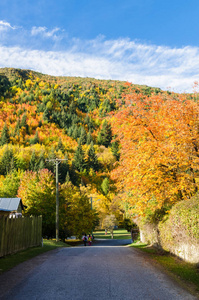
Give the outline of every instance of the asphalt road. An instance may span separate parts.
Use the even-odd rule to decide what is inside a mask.
[[[114,300],[134,300],[189,300],[196,299],[170,279],[170,278],[152,264],[143,254],[136,250],[125,245],[131,242],[130,240],[99,240],[93,245],[84,247],[83,245],[78,247],[62,248],[40,256],[22,264],[0,276],[0,299],[22,300],[26,299],[30,300],[35,299],[47,299],[90,300]]]

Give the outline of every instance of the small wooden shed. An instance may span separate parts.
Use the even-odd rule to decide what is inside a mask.
[[[0,216],[7,216],[17,218],[22,216],[22,210],[24,210],[24,206],[22,202],[21,198],[0,198]]]

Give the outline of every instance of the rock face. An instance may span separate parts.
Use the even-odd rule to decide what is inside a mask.
[[[140,237],[142,242],[148,243],[163,249],[172,253],[186,261],[195,264],[199,264],[199,197],[197,194],[195,197],[189,200],[182,201],[175,205],[171,210],[169,216],[162,221],[157,224],[146,223],[140,226]]]

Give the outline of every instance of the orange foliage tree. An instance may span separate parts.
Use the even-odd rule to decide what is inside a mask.
[[[190,198],[197,190],[198,165],[199,161],[198,157],[199,137],[199,108],[197,103],[192,100],[188,100],[186,95],[180,95],[164,93],[156,95],[154,94],[149,97],[145,96],[141,93],[136,93],[130,88],[129,92],[123,99],[123,104],[118,112],[112,116],[112,127],[115,134],[120,138],[121,148],[121,159],[117,167],[112,173],[112,177],[117,181],[118,189],[126,193],[134,213],[144,215],[152,215],[158,211],[166,211],[177,201]]]

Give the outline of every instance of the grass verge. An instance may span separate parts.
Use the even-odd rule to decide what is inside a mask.
[[[131,239],[131,235],[127,230],[123,229],[117,229],[113,231],[114,237],[114,239]],[[95,238],[106,239],[111,239],[111,235],[110,232],[107,232],[107,235],[105,235],[105,231],[103,230],[98,230],[100,231],[95,231],[94,234]]]
[[[30,248],[26,250],[10,255],[5,256],[0,258],[0,274],[12,268],[21,263],[38,255],[57,248],[62,247],[66,247],[70,246],[62,242],[61,241],[57,243],[55,240],[45,240],[44,238],[43,243],[43,247],[36,247]]]
[[[168,252],[160,250],[157,249],[153,247],[143,243],[136,243],[131,245],[133,247],[139,249],[145,253],[166,270],[169,274],[174,276],[177,280],[177,281],[181,283],[185,286],[194,294],[198,296],[199,296],[199,269],[197,265],[188,263],[181,260],[177,257],[172,255]]]
[[[67,239],[65,240],[68,245],[76,247],[74,246],[77,246],[83,244],[83,241],[78,239],[76,240],[72,240],[68,239],[70,240]]]

